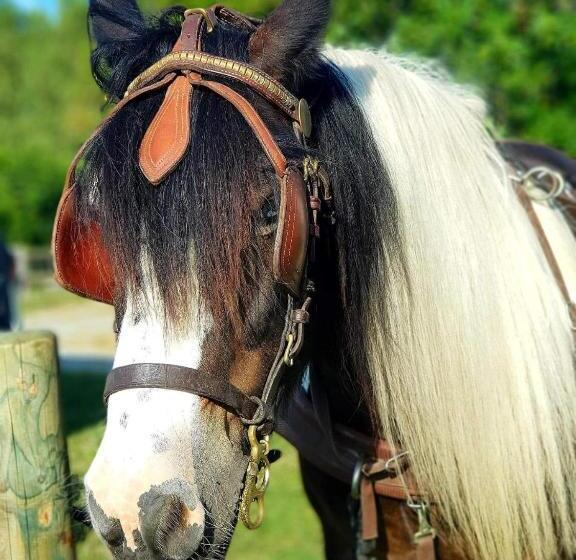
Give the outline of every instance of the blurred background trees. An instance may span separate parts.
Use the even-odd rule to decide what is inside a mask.
[[[490,104],[493,119],[501,133],[550,144],[576,155],[576,2],[572,0],[334,0],[335,14],[328,38],[330,42],[342,45],[383,46],[394,52],[405,52],[438,59],[458,80],[472,84],[481,90]],[[18,10],[10,0],[0,0],[0,228],[10,241],[38,245],[48,245],[54,214],[68,163],[79,146],[102,117],[103,97],[91,79],[85,15],[87,0],[61,0],[57,16]],[[228,6],[262,16],[277,4],[277,0],[228,0]],[[140,0],[146,10],[156,10],[174,4],[173,0]],[[206,6],[213,2],[197,0],[190,5]]]

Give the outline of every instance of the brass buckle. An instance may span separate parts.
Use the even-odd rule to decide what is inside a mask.
[[[198,14],[202,16],[206,22],[207,30],[209,34],[214,30],[215,26],[215,22],[209,13],[207,9],[201,8],[195,8],[191,9],[187,9],[184,13],[185,19],[191,15]]]
[[[250,426],[248,430],[248,436],[251,447],[251,454],[246,476],[245,485],[240,505],[240,518],[247,529],[252,530],[258,529],[263,523],[265,511],[264,508],[264,497],[270,481],[270,464],[268,456],[270,450],[269,443],[269,437],[265,436],[259,441],[256,426]],[[254,505],[257,509],[254,515]]]
[[[286,340],[287,344],[283,359],[285,365],[290,368],[294,366],[294,359],[292,353],[295,343],[295,337],[293,333],[289,333]]]
[[[331,181],[327,171],[320,163],[317,159],[307,156],[304,160],[303,164],[304,178],[305,182],[308,183],[313,180],[317,180],[322,192],[322,197],[325,202],[332,200]]]

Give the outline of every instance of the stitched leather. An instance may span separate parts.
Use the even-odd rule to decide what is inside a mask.
[[[193,88],[185,76],[179,76],[170,86],[167,91],[163,102],[147,130],[144,136],[140,147],[139,158],[140,169],[151,184],[158,185],[174,170],[186,154],[189,145],[191,134],[190,128],[191,124],[190,114],[193,97]],[[195,14],[186,18],[179,38],[174,47],[173,52],[199,49],[201,40],[201,30],[203,26],[203,20],[200,15]]]
[[[281,202],[273,264],[275,279],[280,283],[285,285],[292,294],[296,296],[300,294],[308,246],[309,234],[309,220],[306,196],[306,189],[301,172],[297,169],[292,167],[287,170],[281,184]]]
[[[257,68],[246,64],[212,55],[196,55],[183,52],[181,56],[176,56],[172,53],[163,58],[135,79],[130,85],[127,91],[131,92],[139,89],[173,71],[190,71],[200,74],[211,74],[228,78],[238,81],[247,85],[253,90],[272,103],[294,121],[298,120],[298,99],[294,96],[280,83]]]
[[[187,78],[180,75],[169,87],[163,103],[144,136],[140,149],[140,168],[150,183],[157,186],[178,165],[186,153],[190,140],[190,109],[193,90],[192,86]]]

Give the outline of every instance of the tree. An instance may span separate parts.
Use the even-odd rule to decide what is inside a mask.
[[[384,45],[395,53],[408,52],[437,59],[460,81],[473,84],[484,93],[499,129],[505,134],[550,144],[576,154],[576,135],[572,132],[576,101],[576,11],[573,0],[345,0],[334,0],[334,17],[327,37],[331,43],[349,45]],[[13,241],[46,245],[67,165],[82,142],[101,119],[104,99],[92,80],[89,65],[89,47],[86,35],[86,0],[62,0],[59,20],[52,21],[37,13],[24,13],[17,10],[6,0],[0,0],[0,213],[0,231]],[[266,15],[280,0],[228,0],[229,6],[254,15]],[[139,0],[143,8],[154,11],[173,5],[175,0]],[[208,7],[214,0],[196,0],[195,5]]]

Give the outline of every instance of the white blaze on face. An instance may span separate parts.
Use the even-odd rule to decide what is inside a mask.
[[[181,498],[189,510],[186,514],[190,524],[204,526],[204,510],[198,496],[193,451],[194,433],[201,428],[200,398],[192,394],[156,389],[133,389],[120,392],[111,396],[108,403],[107,426],[102,443],[85,479],[86,488],[107,518],[119,520],[129,547],[135,549],[133,532],[140,529],[141,497],[151,491],[163,493],[162,485],[184,484],[188,489]],[[122,326],[114,367],[143,363],[166,363],[197,368],[201,357],[201,349],[206,329],[191,327],[188,333],[177,341],[166,340],[162,320],[156,317],[145,317],[135,322],[129,308]]]

